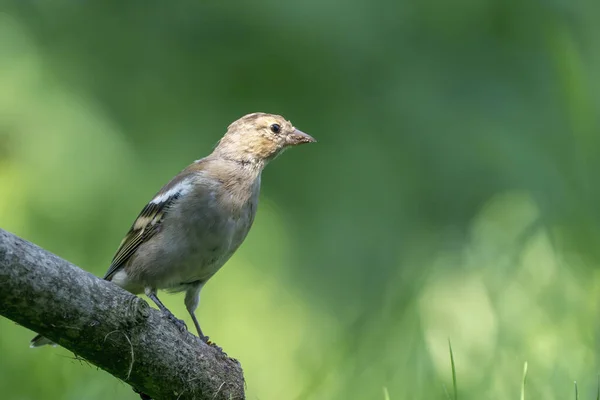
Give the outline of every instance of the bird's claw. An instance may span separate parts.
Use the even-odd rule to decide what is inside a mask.
[[[200,335],[199,338],[201,341],[208,345],[212,347],[214,347],[223,352],[222,348],[217,345],[216,344],[216,343],[211,341],[209,337],[204,335]]]
[[[182,333],[187,332],[187,326],[185,322],[184,321],[177,318],[170,312],[165,312],[164,314],[166,318],[170,320]]]

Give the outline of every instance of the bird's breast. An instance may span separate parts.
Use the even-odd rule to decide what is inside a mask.
[[[206,281],[216,273],[234,253],[244,241],[253,223],[258,201],[258,191],[241,203],[227,193],[228,198],[221,195],[213,194],[203,197],[203,202],[195,203],[191,202],[179,208],[177,213],[164,228],[166,236],[172,238],[168,253],[165,258],[169,262],[163,267],[164,275],[162,286],[166,288],[172,288],[182,284],[199,281]]]

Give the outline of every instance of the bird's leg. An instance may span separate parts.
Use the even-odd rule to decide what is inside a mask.
[[[195,311],[199,303],[199,297],[200,291],[204,283],[199,282],[190,286],[186,292],[185,301],[186,308],[190,315],[198,333],[199,338],[207,344],[209,340],[208,336],[205,336],[202,331],[199,323],[195,315]]]
[[[194,312],[190,312],[190,314],[191,316],[197,331],[200,339],[206,343],[208,343],[209,339],[209,337],[204,335],[202,331],[198,321],[196,317]]]
[[[166,317],[174,323],[181,332],[187,331],[187,327],[184,321],[176,318],[164,305],[158,298],[156,294],[156,290],[152,288],[146,288],[145,291],[146,296],[152,300],[156,304]]]

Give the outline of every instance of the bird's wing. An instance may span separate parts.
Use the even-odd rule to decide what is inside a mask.
[[[121,243],[113,259],[109,268],[104,277],[107,280],[111,280],[113,275],[124,265],[139,248],[143,244],[156,234],[159,230],[160,225],[170,209],[176,201],[192,189],[191,172],[188,168],[175,177],[160,190],[148,204],[144,207]]]

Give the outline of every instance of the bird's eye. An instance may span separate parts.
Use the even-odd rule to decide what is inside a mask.
[[[278,133],[281,131],[281,128],[279,124],[272,124],[270,127],[270,128],[272,132],[277,134]]]

